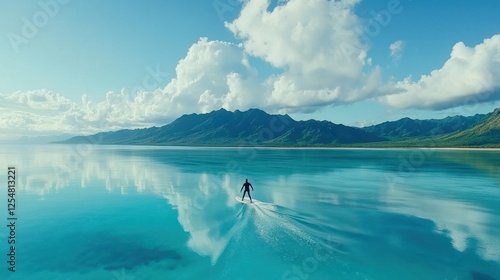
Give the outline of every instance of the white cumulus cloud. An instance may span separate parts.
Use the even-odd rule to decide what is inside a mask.
[[[246,3],[237,19],[226,25],[235,35],[243,40],[244,49],[248,54],[262,59],[283,73],[268,78],[265,85],[268,107],[301,111],[307,111],[317,106],[361,100],[380,94],[380,69],[376,67],[370,71],[363,71],[370,64],[367,55],[368,48],[359,41],[363,31],[363,23],[354,12],[354,6],[360,1],[290,0],[269,11],[269,0],[253,0]]]
[[[180,60],[175,69],[176,75],[165,87],[152,90],[142,90],[132,95],[125,89],[120,92],[108,92],[103,101],[94,101],[85,96],[79,101],[73,101],[46,90],[1,95],[2,100],[8,101],[0,112],[0,116],[15,116],[18,128],[42,132],[61,131],[71,133],[91,133],[96,131],[162,125],[186,113],[202,113],[221,108],[232,110],[258,107],[273,112],[282,111],[311,111],[325,104],[353,102],[380,94],[381,69],[376,66],[368,72],[363,70],[368,66],[367,49],[359,40],[363,30],[362,21],[352,12],[357,1],[294,0],[286,1],[269,11],[269,0],[250,0],[245,3],[238,18],[234,21],[226,24],[227,28],[242,40],[241,44],[210,40],[202,38],[190,47],[185,57]],[[252,56],[261,59],[277,69],[277,74],[263,77],[250,62]],[[11,123],[0,121],[0,130],[7,130]]]
[[[27,131],[40,135],[62,132],[77,134],[84,134],[121,129],[163,125],[186,113],[208,112],[222,107],[232,110],[256,107],[263,97],[258,95],[260,86],[256,79],[256,70],[249,65],[247,57],[241,46],[227,42],[211,41],[202,37],[198,42],[192,45],[184,58],[180,60],[176,68],[176,76],[165,87],[154,90],[142,90],[132,95],[125,89],[120,92],[108,92],[103,101],[97,102],[90,100],[85,94],[79,102],[70,100],[57,93],[45,89],[26,92],[17,92],[10,94],[0,94],[0,132],[20,135]]]
[[[163,89],[164,97],[163,104],[169,108],[172,115],[178,115],[182,113],[207,112],[224,107],[228,109],[242,109],[257,105],[258,92],[249,92],[244,85],[256,78],[256,70],[248,63],[248,58],[241,46],[230,43],[218,41],[210,41],[206,38],[202,38],[190,48],[185,58],[181,59],[176,68],[176,77]]]
[[[245,110],[256,106],[272,113],[312,112],[326,105],[352,103],[373,98],[391,106],[403,108],[443,109],[462,105],[472,98],[480,102],[500,99],[500,35],[496,35],[473,47],[458,43],[454,46],[449,59],[441,68],[421,77],[417,82],[410,78],[394,83],[384,83],[382,69],[368,57],[369,45],[364,44],[364,21],[355,14],[355,6],[362,0],[294,0],[280,1],[278,5],[271,9],[269,0],[246,0],[237,19],[224,24],[242,43],[233,43],[201,38],[190,47],[185,56],[176,65],[174,78],[164,85],[155,89],[149,85],[137,85],[144,90],[132,93],[125,89],[119,92],[108,92],[103,100],[91,100],[87,95],[76,101],[64,97],[63,93],[54,93],[49,90],[39,90],[0,94],[0,135],[12,134],[21,135],[27,131],[43,134],[67,133],[84,134],[121,129],[164,125],[185,113],[203,113],[222,108],[230,110]],[[405,41],[397,40],[389,46],[391,58],[397,59],[404,49]],[[271,75],[252,64],[259,59],[272,68]]]
[[[424,75],[417,81],[413,81],[411,77],[399,82],[395,85],[400,93],[389,95],[381,99],[391,106],[402,108],[445,109],[465,105],[472,102],[478,103],[496,100],[500,100],[500,35],[495,35],[490,38],[486,39],[481,43],[473,47],[468,47],[462,42],[455,44],[449,58],[440,69],[434,70],[428,75]]]

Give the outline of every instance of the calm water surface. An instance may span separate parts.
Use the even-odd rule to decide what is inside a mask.
[[[15,165],[17,182],[16,225],[16,273],[8,272],[9,230],[5,225],[0,228],[0,279],[238,279],[468,279],[483,280],[500,279],[500,151],[491,150],[351,149],[170,148],[166,147],[49,145],[45,146],[0,146],[0,167],[4,169],[0,185],[0,219],[7,226],[7,168]],[[242,204],[235,200],[246,177],[254,185],[254,204]]]

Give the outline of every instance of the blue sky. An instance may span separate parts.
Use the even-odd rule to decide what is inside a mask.
[[[468,115],[488,112],[500,106],[500,2],[495,0],[474,1],[350,0],[340,1],[312,0],[268,1],[262,0],[158,1],[39,0],[35,1],[0,1],[0,102],[0,130],[3,136],[13,138],[24,135],[81,134],[117,129],[163,125],[186,113],[203,113],[223,107],[229,110],[244,110],[255,107],[274,113],[287,113],[297,119],[315,118],[355,126],[367,125],[409,116],[415,118],[439,118],[455,114]]]

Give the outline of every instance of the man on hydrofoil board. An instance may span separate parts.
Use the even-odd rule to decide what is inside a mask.
[[[252,188],[252,192],[254,189],[251,183],[247,181],[249,180],[247,179],[246,179],[242,186],[241,190],[240,188],[240,193],[243,189],[243,188],[245,189],[243,193],[243,196],[241,200],[244,201],[245,194],[248,193],[248,195],[250,199],[251,203],[253,203],[250,193],[250,187]]]

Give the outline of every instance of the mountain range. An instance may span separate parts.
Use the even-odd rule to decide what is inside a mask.
[[[251,109],[243,112],[238,110],[232,112],[222,109],[204,114],[193,114],[183,115],[171,123],[163,126],[138,129],[128,129],[111,132],[103,132],[89,136],[78,136],[56,143],[85,143],[92,139],[91,143],[100,144],[198,146],[267,146],[320,147],[325,146],[400,147],[404,146],[411,147],[419,146],[436,147],[500,147],[500,107],[493,112],[484,115],[464,116],[453,116],[442,119],[420,120],[405,118],[399,120],[361,128],[352,127],[325,121],[310,120],[306,121],[296,121],[288,115],[273,115],[258,109]]]

